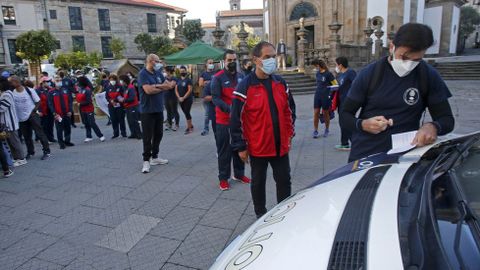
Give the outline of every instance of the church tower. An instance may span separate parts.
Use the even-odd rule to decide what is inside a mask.
[[[241,5],[241,0],[230,0],[230,10],[234,11],[235,10],[240,10],[241,8],[240,3]]]

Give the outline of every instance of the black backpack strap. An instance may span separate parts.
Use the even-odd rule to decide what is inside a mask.
[[[375,63],[374,72],[369,82],[367,94],[366,98],[371,97],[375,91],[380,85],[382,81],[384,75],[384,71],[386,67],[387,60],[386,56]]]
[[[25,89],[29,95],[32,100],[32,101],[35,105],[36,103],[32,95],[32,93],[29,87],[25,87]]]
[[[419,91],[423,101],[426,107],[428,104],[429,82],[428,84],[429,79],[428,72],[428,67],[426,62],[423,61],[422,60],[418,66],[417,75],[418,73],[419,83]]]

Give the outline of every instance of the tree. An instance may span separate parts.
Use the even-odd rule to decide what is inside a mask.
[[[205,34],[205,32],[202,28],[201,25],[201,21],[202,20],[199,19],[195,20],[187,20],[184,22],[183,33],[182,33],[190,44],[198,40],[201,40]]]
[[[38,81],[41,70],[40,64],[42,59],[47,59],[56,48],[56,39],[49,32],[45,30],[41,30],[37,31],[32,30],[22,34],[17,37],[16,42],[17,54],[20,58],[25,59],[29,61],[30,69]]]
[[[100,53],[96,52],[88,53],[80,51],[75,51],[77,52],[62,53],[57,56],[54,62],[55,67],[60,68],[66,70],[84,70],[87,66],[95,68],[99,68],[102,57]]]
[[[119,38],[114,38],[116,37],[112,38],[110,45],[110,48],[113,54],[115,59],[124,59],[123,52],[125,49],[126,48],[124,42]]]
[[[179,50],[173,46],[172,40],[165,36],[161,36],[153,37],[149,34],[145,33],[140,33],[142,34],[137,35],[134,41],[137,45],[137,48],[142,51],[147,55],[152,53],[156,53],[159,57],[164,56],[177,52]]]
[[[460,25],[459,30],[459,34],[462,39],[466,38],[475,30],[475,26],[480,24],[480,15],[473,7],[469,6],[465,6],[461,8]]]

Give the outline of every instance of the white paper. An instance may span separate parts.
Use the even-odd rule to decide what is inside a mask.
[[[96,94],[95,97],[95,101],[97,105],[103,112],[109,116],[108,105],[108,101],[107,101],[105,96],[105,92],[101,92],[103,93]]]
[[[412,149],[416,147],[415,145],[411,145],[411,143],[415,137],[417,131],[412,131],[410,132],[400,133],[392,135],[392,148],[388,153],[388,154],[392,154],[405,152]]]

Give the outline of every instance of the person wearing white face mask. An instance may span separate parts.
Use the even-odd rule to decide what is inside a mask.
[[[207,59],[205,67],[206,67],[206,71],[204,71],[201,75],[199,79],[199,86],[202,87],[203,93],[205,90],[205,88],[211,81],[216,72],[214,69],[215,68],[214,61],[213,59]],[[210,97],[209,101],[204,99],[203,106],[205,110],[204,127],[203,131],[201,133],[202,137],[208,135],[209,131],[209,127],[210,119],[208,111],[209,113],[209,107],[214,105],[213,104]],[[212,129],[214,124],[212,120]]]
[[[292,139],[294,135],[295,103],[287,85],[283,78],[274,74],[277,68],[275,47],[267,42],[261,42],[253,48],[253,60],[257,68],[239,84],[235,90],[231,113],[230,129],[232,146],[233,150],[237,152],[243,162],[251,164],[251,192],[256,216],[260,217],[267,212],[265,203],[266,199],[265,187],[268,163],[272,168],[277,190],[277,202],[281,202],[291,194],[289,153]]]
[[[168,160],[159,158],[159,148],[163,135],[163,127],[164,91],[168,91],[176,86],[176,81],[170,81],[166,80],[162,73],[163,64],[157,55],[151,54],[147,56],[145,66],[138,74],[138,85],[140,96],[141,117],[143,148],[143,166],[141,171],[149,174],[151,165],[163,165],[168,163]]]
[[[454,127],[454,119],[448,99],[452,95],[443,80],[435,69],[422,60],[427,50],[433,43],[433,34],[431,28],[425,25],[416,23],[408,23],[399,28],[390,46],[390,55],[369,65],[361,71],[353,83],[343,105],[343,110],[340,114],[340,125],[352,131],[352,143],[349,161],[353,161],[370,155],[389,151],[392,147],[391,135],[411,131],[416,131],[415,137],[411,143],[412,146],[422,146],[434,143],[438,135],[444,135],[452,131]],[[421,118],[427,108],[433,120],[420,125]],[[361,112],[357,118],[356,113],[361,107]]]
[[[112,139],[118,138],[121,132],[122,137],[127,138],[125,119],[125,115],[124,100],[123,96],[126,89],[123,85],[119,83],[118,76],[112,73],[109,77],[109,84],[106,89],[106,98],[109,104],[109,111],[111,122],[112,120],[113,135]]]

